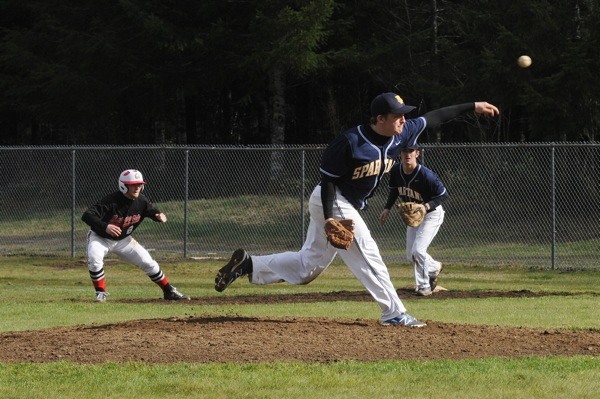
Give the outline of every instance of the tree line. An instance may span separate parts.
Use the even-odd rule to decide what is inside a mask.
[[[369,103],[376,94],[391,90],[401,95],[406,103],[417,106],[411,117],[445,105],[484,100],[500,107],[502,115],[493,121],[466,115],[461,123],[447,123],[421,140],[425,142],[596,141],[600,124],[600,56],[600,4],[593,0],[539,0],[507,1],[475,0],[116,0],[1,0],[0,5],[0,145],[173,144],[325,144],[344,129],[368,120]],[[530,68],[520,68],[515,61],[524,53],[534,59]]]

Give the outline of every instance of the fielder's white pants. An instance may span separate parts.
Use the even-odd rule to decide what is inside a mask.
[[[113,240],[101,237],[91,230],[88,233],[87,246],[88,269],[92,272],[98,272],[103,268],[105,256],[109,253],[115,253],[121,258],[135,265],[142,270],[146,275],[151,276],[160,272],[160,267],[145,248],[140,245],[131,235],[121,240]]]
[[[429,277],[435,277],[441,271],[441,263],[433,259],[427,251],[432,241],[438,232],[440,227],[444,220],[445,212],[440,204],[434,211],[427,213],[422,223],[417,228],[407,227],[406,236],[406,256],[408,261],[413,265],[415,278],[416,290],[426,288],[430,288]]]
[[[348,250],[337,249],[329,244],[324,233],[324,218],[321,197],[321,187],[317,186],[312,193],[309,201],[310,221],[305,242],[300,252],[287,252],[264,256],[252,256],[253,270],[249,280],[254,284],[267,284],[285,281],[294,284],[308,284],[320,275],[331,263],[338,254],[356,277],[378,303],[382,310],[381,319],[383,321],[399,316],[407,310],[399,298],[391,280],[388,270],[381,256],[377,245],[359,212],[338,191],[333,208],[333,217],[337,219],[352,219],[355,223],[354,231],[355,239]]]

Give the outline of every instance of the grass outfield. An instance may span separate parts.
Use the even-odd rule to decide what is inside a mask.
[[[163,365],[127,364],[81,365],[63,362],[37,365],[28,364],[0,365],[0,396],[5,399],[20,398],[70,399],[89,398],[124,398],[133,399],[156,398],[316,398],[487,398],[574,398],[596,398],[600,385],[598,377],[599,359],[589,357],[578,357],[555,358],[497,359],[454,361],[432,361],[374,362],[368,363],[346,362],[325,365],[296,363],[284,363],[241,365],[206,365],[184,364]]]
[[[437,398],[442,395],[451,398],[507,397],[514,398],[594,398],[600,390],[600,358],[588,356],[570,357],[531,357],[520,359],[502,359],[422,361],[341,362],[330,364],[285,363],[235,364],[176,364],[162,365],[138,363],[87,365],[60,362],[40,364],[0,364],[0,398],[213,398],[237,397],[260,398],[389,398],[394,397]],[[228,305],[192,305],[136,302],[135,299],[161,297],[158,288],[138,269],[111,259],[106,266],[108,289],[114,302],[108,307],[93,303],[93,292],[84,259],[21,257],[0,257],[0,331],[6,336],[12,331],[43,329],[55,326],[99,325],[128,320],[182,316],[227,315],[289,317],[332,317],[377,319],[380,311],[374,302]],[[499,298],[419,301],[405,301],[409,311],[421,318],[445,322],[570,329],[600,329],[600,311],[598,307],[598,272],[531,271],[506,268],[483,268],[447,264],[441,284],[453,290],[522,290],[577,293],[571,296],[547,296],[535,298]],[[162,268],[175,286],[192,297],[226,296],[362,290],[362,286],[343,265],[336,263],[312,284],[301,287],[284,284],[261,287],[238,281],[220,295],[213,290],[213,278],[222,261],[162,261]],[[412,284],[412,274],[406,264],[389,265],[396,287]]]

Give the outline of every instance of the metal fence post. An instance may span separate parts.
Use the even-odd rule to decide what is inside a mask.
[[[76,151],[72,149],[72,192],[71,215],[71,258],[74,258],[75,254],[75,219],[76,197],[76,164],[75,160],[76,156]]]
[[[187,258],[187,254],[188,246],[187,242],[188,240],[188,211],[189,189],[189,150],[185,150],[185,168],[184,187],[185,185],[184,192],[184,238],[183,236],[184,249],[183,254],[184,258]]]
[[[302,247],[305,240],[305,213],[304,204],[305,182],[305,155],[306,151],[304,149],[301,153],[301,176],[300,195],[300,199],[301,221],[302,219],[301,226],[301,238],[300,247]]]
[[[555,159],[555,146],[552,142],[551,151],[551,178],[552,212],[552,235],[551,258],[552,256],[551,265],[551,269],[555,271],[556,263],[556,182]]]

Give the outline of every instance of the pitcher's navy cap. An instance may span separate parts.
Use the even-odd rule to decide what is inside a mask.
[[[375,97],[371,103],[370,110],[371,108],[371,116],[375,117],[379,115],[387,115],[388,113],[399,114],[406,114],[411,111],[417,107],[406,105],[400,96],[391,92],[387,93],[383,93]]]

